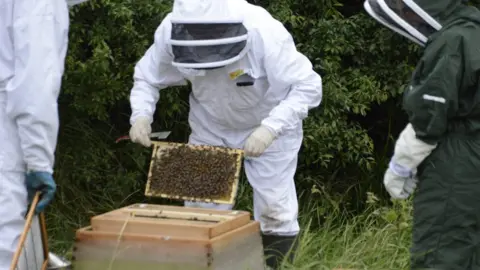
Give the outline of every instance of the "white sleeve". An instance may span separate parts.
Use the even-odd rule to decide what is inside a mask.
[[[173,57],[168,47],[167,41],[170,35],[170,24],[167,16],[157,29],[154,36],[154,42],[135,66],[134,75],[134,84],[130,96],[130,102],[132,113],[130,120],[131,125],[140,116],[144,116],[150,119],[150,122],[153,122],[153,117],[160,95],[159,90],[163,89],[169,86],[188,84],[182,74],[174,67],[171,64]]]
[[[322,99],[322,81],[320,75],[315,72],[309,59],[295,49],[296,47],[292,37],[281,23],[277,22],[278,27],[275,27],[275,31],[270,32],[274,35],[267,34],[267,36],[262,37],[264,45],[264,65],[271,88],[279,88],[290,87],[290,90],[286,97],[272,110],[267,118],[262,121],[262,124],[270,128],[279,136],[286,129],[290,129],[296,127],[303,119],[307,117],[309,109],[319,106]]]
[[[16,122],[24,161],[29,171],[42,171],[52,173],[54,165],[54,153],[56,148],[59,124],[57,101],[61,86],[61,82],[64,70],[64,62],[68,44],[69,13],[66,1],[36,0],[16,0],[14,5],[12,34],[14,46],[14,76],[7,84],[7,115]]]
[[[430,155],[435,148],[436,148],[437,144],[431,145],[424,142],[416,137],[416,133],[411,123],[408,123],[404,130],[400,133],[399,137],[396,142],[394,152],[392,159],[393,162],[411,171],[415,170],[424,160],[424,159]]]

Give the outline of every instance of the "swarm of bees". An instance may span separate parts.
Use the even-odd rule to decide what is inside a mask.
[[[224,198],[229,196],[232,190],[232,185],[235,179],[236,169],[236,162],[239,154],[231,154],[225,149],[216,150],[215,152],[195,149],[193,149],[185,145],[181,145],[167,150],[158,150],[162,151],[153,162],[152,172],[150,180],[150,187],[153,192],[167,194],[171,196],[188,197],[211,200]]]

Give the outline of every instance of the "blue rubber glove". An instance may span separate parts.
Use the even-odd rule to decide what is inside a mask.
[[[40,191],[42,193],[38,204],[35,210],[36,214],[43,212],[47,205],[53,200],[56,189],[56,185],[54,180],[52,174],[45,172],[31,172],[26,175],[26,181],[28,196],[29,203],[31,203],[36,193],[36,192]]]

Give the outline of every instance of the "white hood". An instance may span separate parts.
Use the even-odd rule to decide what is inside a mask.
[[[221,67],[237,61],[243,57],[248,50],[249,38],[248,32],[243,23],[244,18],[242,5],[249,5],[245,0],[175,0],[170,19],[172,26],[170,43],[174,56],[173,65],[182,68],[204,69]]]

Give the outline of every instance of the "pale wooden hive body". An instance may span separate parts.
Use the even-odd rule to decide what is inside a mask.
[[[263,249],[258,222],[250,220],[250,213],[241,211],[225,211],[169,206],[137,204],[123,208],[92,218],[91,226],[77,230],[73,264],[75,270],[155,270],[159,269],[172,270],[260,270],[264,270],[263,257]]]

